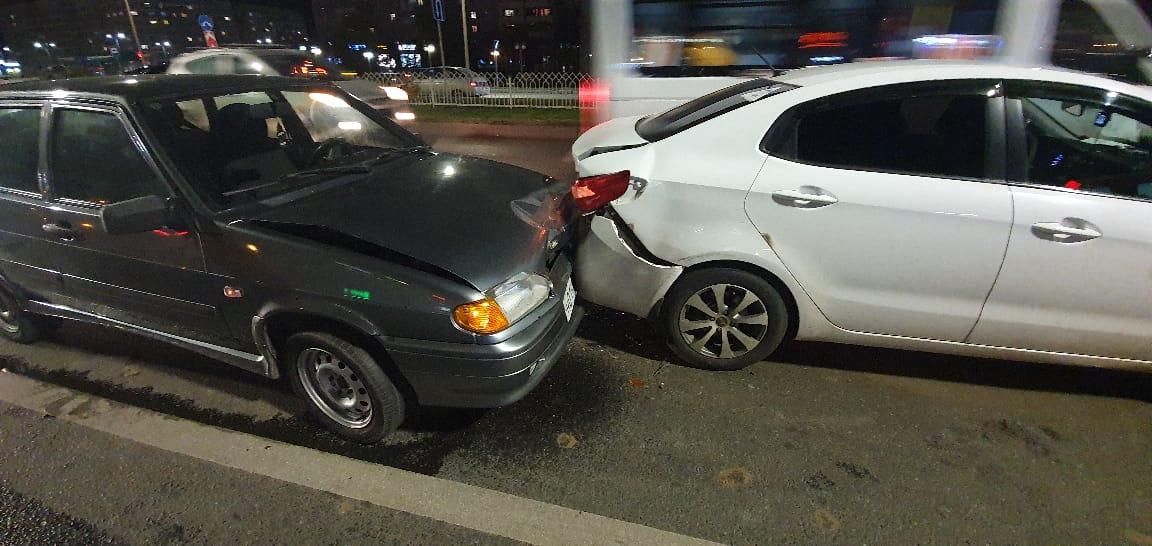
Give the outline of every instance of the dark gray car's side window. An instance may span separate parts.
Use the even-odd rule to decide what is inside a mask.
[[[83,110],[58,110],[54,122],[51,146],[51,186],[55,197],[97,204],[113,203],[150,195],[167,196],[168,192],[161,180],[144,158],[119,118],[114,113]]]
[[[0,147],[0,187],[8,189],[39,193],[38,180],[38,145],[41,112],[40,108],[0,108],[0,135],[3,135],[3,143]]]

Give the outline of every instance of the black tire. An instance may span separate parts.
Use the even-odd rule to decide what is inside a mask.
[[[781,345],[787,333],[790,319],[788,307],[778,290],[764,278],[742,270],[723,268],[697,270],[686,274],[673,285],[665,299],[660,322],[671,349],[685,364],[702,369],[730,371],[742,369],[769,356]],[[723,304],[717,304],[716,287],[725,287],[718,290],[722,295]],[[745,298],[749,293],[755,300]],[[744,303],[746,308],[737,309]]]
[[[14,297],[0,289],[0,335],[13,342],[24,344],[30,344],[40,339],[41,331],[31,315],[25,312]]]
[[[332,334],[317,332],[306,332],[293,335],[286,340],[282,368],[289,377],[294,391],[308,403],[310,413],[322,422],[332,432],[345,439],[365,444],[375,444],[400,426],[405,416],[405,401],[393,383],[371,355],[362,348]],[[367,414],[355,413],[366,401]],[[348,403],[349,407],[341,407],[335,397]],[[333,357],[325,363],[326,355]]]

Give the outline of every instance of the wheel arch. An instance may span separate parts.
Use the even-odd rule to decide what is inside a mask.
[[[274,309],[257,317],[253,324],[254,335],[259,346],[270,349],[275,360],[269,363],[270,377],[281,377],[290,372],[293,364],[284,360],[284,349],[287,339],[294,334],[309,331],[327,333],[341,338],[365,350],[395,385],[409,405],[417,400],[415,391],[388,354],[387,350],[374,335],[362,327],[342,318],[336,318],[315,312],[292,309]]]

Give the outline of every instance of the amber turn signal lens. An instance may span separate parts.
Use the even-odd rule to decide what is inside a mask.
[[[453,314],[455,322],[462,328],[468,331],[480,334],[493,334],[505,330],[510,324],[499,305],[493,299],[485,299],[456,307]]]

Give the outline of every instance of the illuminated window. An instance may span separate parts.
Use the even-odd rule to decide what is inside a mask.
[[[470,11],[470,19],[472,19],[474,20],[478,18],[477,13],[476,11]]]
[[[505,9],[504,12],[504,16],[508,17],[512,17],[516,15],[516,10],[514,9]]]

